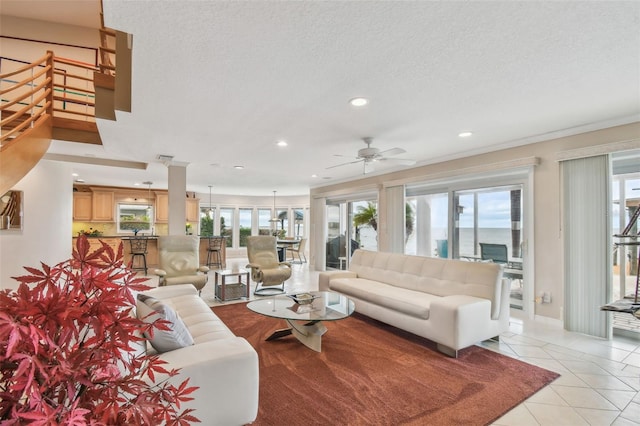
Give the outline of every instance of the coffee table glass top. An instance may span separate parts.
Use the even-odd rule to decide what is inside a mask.
[[[341,294],[333,292],[321,291],[323,292],[307,292],[314,296],[312,303],[305,305],[298,304],[290,297],[286,295],[280,295],[269,297],[265,297],[261,299],[249,302],[246,306],[254,312],[267,316],[288,320],[315,321],[328,321],[344,319],[349,316],[354,312],[355,308],[354,302],[347,297]]]

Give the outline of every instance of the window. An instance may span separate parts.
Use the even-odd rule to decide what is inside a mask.
[[[145,233],[150,233],[152,229],[153,224],[151,220],[153,216],[153,208],[147,205],[137,204],[118,204],[118,215],[117,217],[118,233],[125,233],[132,232],[137,234],[138,232]]]
[[[252,230],[252,225],[253,209],[245,208],[239,208],[239,247],[247,247],[247,237],[251,236]]]
[[[215,208],[207,207],[200,207],[200,236],[213,236],[214,221],[215,215]]]
[[[405,254],[409,254],[432,257],[448,258],[448,193],[440,193],[411,196],[407,195],[406,201],[408,206],[405,229]]]
[[[258,209],[258,219],[259,235],[271,235],[271,224],[270,219],[272,214],[270,209]]]
[[[234,213],[234,208],[220,208],[220,235],[226,237],[226,247],[233,247],[233,239],[234,219],[233,221]]]
[[[305,234],[304,229],[304,209],[293,209],[294,219],[294,236],[298,239],[303,238]]]
[[[278,220],[276,224],[276,230],[279,231],[279,235],[281,238],[286,236],[288,228],[288,212],[285,208],[284,210],[280,209],[282,210],[277,210],[277,214],[276,216]]]
[[[352,239],[357,243],[357,247],[373,251],[377,251],[377,225],[378,217],[376,200],[363,200],[349,203],[349,214],[351,218],[351,229],[350,234]]]

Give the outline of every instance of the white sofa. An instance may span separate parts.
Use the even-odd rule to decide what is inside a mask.
[[[320,272],[319,277],[319,289],[335,291],[346,295],[355,302],[355,308],[357,312],[436,342],[439,351],[456,358],[459,350],[484,340],[497,337],[509,327],[509,284],[502,276],[502,266],[494,263],[472,262],[360,250],[356,250],[350,261],[349,270]]]
[[[193,415],[200,419],[202,425],[242,425],[250,423],[256,419],[258,407],[259,377],[258,356],[252,346],[243,338],[235,336],[198,295],[196,288],[190,284],[156,288],[142,293],[165,303],[176,311],[188,329],[194,341],[193,345],[158,354],[160,358],[168,363],[165,367],[169,370],[176,368],[181,369],[180,373],[171,379],[177,386],[188,377],[190,386],[200,387],[192,395],[194,400],[181,404],[181,409],[190,408],[196,409]],[[149,345],[147,353],[155,352]],[[142,302],[138,301],[138,311]]]

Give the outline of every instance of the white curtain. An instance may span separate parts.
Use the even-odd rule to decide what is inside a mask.
[[[610,162],[607,154],[585,158],[567,160],[560,163],[563,196],[562,200],[563,208],[564,249],[565,313],[564,323],[567,330],[606,338],[610,338],[611,328],[609,322],[609,314],[601,311],[600,307],[609,302],[610,288],[612,239],[610,235]]]
[[[396,253],[404,253],[405,243],[405,190],[404,185],[385,187],[386,215],[386,223],[387,246],[385,251]]]

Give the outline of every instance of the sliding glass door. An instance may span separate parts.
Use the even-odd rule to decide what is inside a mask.
[[[640,228],[640,219],[635,216],[640,208],[640,152],[627,152],[613,155],[612,160],[613,177],[612,182],[612,230],[614,246],[613,251],[613,275],[612,302],[624,297],[635,298],[635,294],[638,277],[638,259],[640,247],[640,238],[632,238],[628,235],[638,235]],[[613,333],[637,337],[640,332],[640,325],[637,319],[626,313],[613,313]]]
[[[376,199],[363,199],[354,201],[343,200],[337,201],[326,201],[327,234],[325,263],[327,268],[338,269],[348,269],[349,260],[356,249],[360,248],[376,252],[378,248],[377,224],[378,216],[377,209],[378,205]]]
[[[448,192],[442,192],[422,194],[421,191],[414,191],[408,190],[406,197],[407,208],[406,222],[411,224],[405,227],[405,254],[433,257],[440,257],[445,258],[449,257],[448,244],[448,220],[449,216],[448,207]]]
[[[493,187],[453,191],[453,236],[452,240],[453,250],[453,258],[472,261],[490,261],[504,265],[505,271],[504,276],[511,280],[511,308],[523,309],[524,283],[522,245],[523,228],[522,223],[522,185],[509,185]]]
[[[459,259],[465,261],[489,261],[504,264],[504,276],[510,280],[511,290],[510,304],[512,308],[522,310],[526,308],[524,303],[526,283],[523,248],[524,234],[523,220],[524,180],[518,178],[511,180],[488,179],[483,187],[471,187],[463,182],[436,185],[418,184],[407,186],[405,193],[407,207],[405,238],[405,253],[423,256]]]

